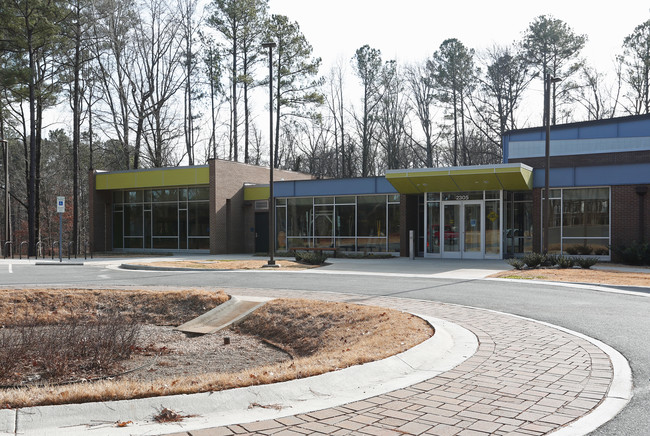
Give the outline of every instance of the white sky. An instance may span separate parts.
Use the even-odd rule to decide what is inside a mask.
[[[380,49],[384,60],[395,59],[402,62],[422,61],[431,56],[445,39],[457,38],[466,46],[479,51],[495,44],[507,44],[521,39],[522,34],[535,17],[545,14],[563,20],[578,34],[587,34],[588,41],[583,53],[591,65],[610,72],[614,56],[620,53],[623,40],[638,25],[650,18],[650,3],[642,0],[593,1],[577,0],[465,0],[328,0],[324,1],[304,0],[269,0],[271,13],[286,15],[293,21],[297,21],[303,33],[314,48],[314,55],[323,57],[322,75],[339,59],[349,62],[357,49],[365,44]]]

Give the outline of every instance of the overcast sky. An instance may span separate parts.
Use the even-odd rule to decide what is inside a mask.
[[[583,54],[593,66],[611,71],[611,61],[620,51],[624,37],[632,33],[635,27],[650,18],[650,3],[642,0],[619,0],[615,1],[555,0],[533,1],[525,0],[355,0],[269,0],[271,13],[282,14],[299,23],[302,31],[314,48],[314,55],[323,57],[323,75],[339,57],[347,61],[354,55],[355,50],[365,44],[380,49],[384,60],[393,59],[404,62],[421,61],[431,56],[445,39],[456,38],[468,47],[479,51],[495,44],[507,44],[520,39],[523,32],[538,15],[551,15],[566,22],[577,33],[587,35],[589,39]]]

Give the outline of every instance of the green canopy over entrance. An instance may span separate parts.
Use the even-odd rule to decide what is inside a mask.
[[[429,192],[449,192],[470,191],[503,190],[517,191],[522,190],[531,190],[533,185],[533,168],[518,162],[513,164],[503,164],[459,167],[393,170],[387,171],[385,177],[395,188],[400,194],[415,194]]]

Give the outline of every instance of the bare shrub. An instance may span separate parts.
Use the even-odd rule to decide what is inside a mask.
[[[120,361],[129,358],[135,347],[141,325],[118,314],[99,316],[93,321],[84,321],[74,318],[60,324],[29,324],[23,323],[3,328],[0,333],[0,378],[18,384],[26,382],[60,382],[70,378],[86,378],[115,369]]]

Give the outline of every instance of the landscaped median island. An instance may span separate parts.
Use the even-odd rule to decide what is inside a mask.
[[[518,270],[504,271],[494,274],[488,277],[495,278],[519,279],[553,281],[588,284],[594,284],[650,287],[650,270],[646,273],[638,273],[604,269],[607,268],[602,266],[603,269],[563,269],[543,268],[524,270]]]
[[[205,336],[189,336],[173,328],[227,301],[230,297],[223,291],[191,290],[164,291],[134,290],[32,289],[28,290],[5,289],[0,294],[0,407],[13,408],[41,405],[103,401],[211,391],[283,381],[311,376],[388,357],[406,350],[431,337],[434,331],[428,323],[414,315],[384,308],[344,303],[285,299],[271,300],[235,326]]]
[[[180,260],[158,261],[142,263],[134,263],[133,265],[152,267],[175,268],[206,269],[223,270],[240,270],[263,269],[268,264],[268,260],[256,259],[234,260],[221,259],[217,260]],[[276,264],[283,270],[300,270],[314,268],[318,266],[289,260],[275,260]]]

